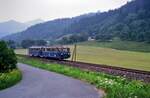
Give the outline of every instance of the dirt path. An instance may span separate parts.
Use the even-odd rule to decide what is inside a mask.
[[[18,64],[19,68],[21,69],[23,74],[23,78],[21,82],[14,86],[10,88],[0,91],[0,98],[101,98],[101,96],[100,92],[98,93],[94,88],[94,87],[81,81],[77,80],[58,74],[51,72],[50,72],[36,68],[34,68],[24,64]]]

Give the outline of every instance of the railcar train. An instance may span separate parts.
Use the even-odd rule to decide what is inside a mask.
[[[52,46],[54,47],[42,46],[33,46],[29,48],[28,51],[28,55],[31,56],[40,57],[44,58],[57,59],[61,60],[69,58],[71,56],[70,49],[71,48],[66,47],[62,47],[58,46],[60,47]]]

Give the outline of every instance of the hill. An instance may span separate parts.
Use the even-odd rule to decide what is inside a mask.
[[[65,35],[66,34],[68,33],[64,33],[65,29],[66,28],[67,28],[74,22],[78,21],[83,18],[85,17],[89,17],[95,15],[95,13],[88,13],[90,14],[86,14],[78,16],[73,18],[69,18],[57,19],[42,23],[35,25],[34,25],[30,27],[26,30],[25,31],[10,35],[2,38],[2,39],[7,40],[13,40],[17,42],[20,42],[25,39],[29,39],[40,40],[38,39],[52,40],[57,39]]]
[[[60,19],[53,20],[48,22],[33,26],[24,31],[17,34],[8,36],[3,39],[12,39],[16,41],[20,41],[24,39],[38,39],[55,40],[65,35],[72,34],[76,34],[85,33],[89,35],[87,36],[91,36],[98,40],[110,40],[116,37],[120,38],[122,40],[131,41],[146,42],[150,42],[150,15],[150,11],[149,13],[150,7],[150,1],[148,0],[134,0],[130,2],[129,2],[125,5],[117,9],[108,11],[109,12],[105,12],[99,13],[101,12],[96,13],[92,13],[75,17],[72,18]]]
[[[44,21],[40,19],[36,19],[38,20],[33,20],[28,22],[22,23],[14,20],[10,20],[5,22],[0,23],[0,38],[4,37],[5,36],[19,32],[21,32],[25,30],[29,27],[40,23],[43,23]]]
[[[37,20],[32,20],[24,23],[27,24],[29,26],[31,26],[42,23],[45,21],[41,19],[35,19]]]
[[[76,33],[76,32],[80,33],[83,32],[87,32],[90,36],[94,36],[96,39],[101,40],[109,40],[115,37],[118,37],[123,40],[133,41],[137,41],[144,42],[142,41],[150,42],[150,11],[149,13],[150,7],[150,1],[148,0],[134,0],[130,2],[118,9],[108,11],[108,12],[101,13],[97,13],[96,15],[86,18],[81,19],[81,20],[73,24],[68,28],[68,32]]]
[[[71,23],[71,20],[69,19],[58,19],[56,20],[51,21],[44,23],[38,24],[30,27],[25,31],[17,33],[18,34],[13,34],[9,36],[4,37],[3,39],[7,40],[11,39],[12,40],[20,42],[21,41],[24,39],[36,39],[34,40],[39,39],[51,39],[56,38],[62,35],[62,33],[63,29]]]
[[[22,31],[26,29],[27,29],[28,25],[27,25],[23,23],[22,23],[12,20],[9,21],[0,23],[0,37],[3,37],[10,34]]]

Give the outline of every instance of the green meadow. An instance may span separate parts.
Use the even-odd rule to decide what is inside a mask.
[[[127,68],[136,69],[141,70],[150,71],[150,52],[140,52],[136,51],[120,50],[105,47],[101,47],[96,44],[96,43],[91,45],[86,43],[86,44],[81,43],[77,45],[77,61],[88,62],[88,63],[103,64],[107,65],[116,66]],[[14,51],[18,54],[27,54],[27,50],[25,49],[18,49]],[[71,53],[73,50],[73,45],[69,46],[71,49]],[[136,45],[137,46],[136,44],[134,47],[134,49]],[[142,48],[143,50],[145,49],[143,48]]]
[[[92,46],[99,47],[110,48],[120,50],[136,51],[139,52],[150,52],[150,44],[142,42],[138,42],[128,41],[122,41],[118,39],[115,39],[110,42],[106,42],[94,41],[88,41],[80,43],[78,43],[78,45],[87,46]]]
[[[117,66],[127,68],[142,70],[150,71],[150,53],[139,52],[123,51],[113,49],[109,48],[105,48],[90,46],[77,46],[77,60],[79,61],[91,63],[100,64],[104,64],[113,66]],[[72,45],[71,47],[73,48]]]

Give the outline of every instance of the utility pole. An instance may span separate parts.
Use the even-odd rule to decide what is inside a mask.
[[[71,60],[74,61],[78,60],[77,59],[77,45],[75,43],[73,51],[72,58]]]

